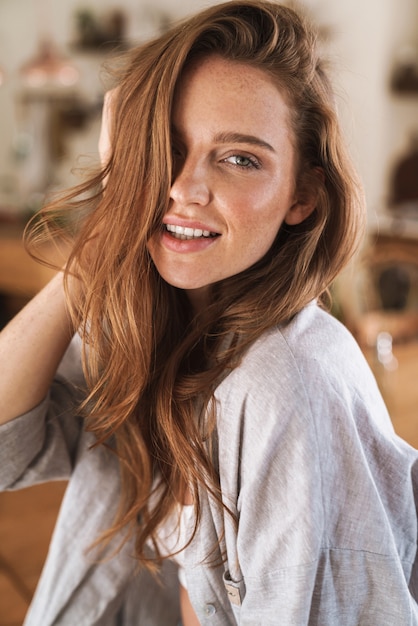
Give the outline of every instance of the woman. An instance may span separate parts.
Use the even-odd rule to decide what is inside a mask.
[[[44,212],[44,223],[53,228],[57,214],[71,215],[73,247],[67,266],[1,334],[1,429],[2,487],[17,488],[43,479],[70,478],[48,559],[26,623],[30,625],[171,625],[220,624],[301,625],[418,624],[414,585],[417,531],[413,484],[417,453],[396,437],[374,381],[352,337],[320,305],[328,286],[355,251],[363,221],[362,197],[343,146],[330,87],[316,54],[314,35],[293,10],[261,0],[242,0],[210,8],[133,52],[108,103],[102,145],[106,159],[101,173]],[[79,330],[86,384],[77,369],[73,343],[60,365],[75,328]]]

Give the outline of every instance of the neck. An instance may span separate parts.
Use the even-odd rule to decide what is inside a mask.
[[[200,288],[186,290],[186,293],[192,307],[193,311],[195,315],[200,313],[205,310],[209,304],[210,300],[209,293],[209,288],[205,286]]]

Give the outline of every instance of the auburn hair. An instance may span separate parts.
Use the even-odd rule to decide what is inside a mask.
[[[363,196],[341,136],[333,93],[317,52],[315,32],[293,9],[265,0],[235,0],[211,7],[178,24],[163,35],[130,51],[118,72],[118,82],[112,98],[111,148],[106,164],[86,182],[44,208],[28,243],[35,241],[38,228],[45,227],[54,234],[65,217],[65,235],[71,238],[72,251],[65,270],[67,277],[76,274],[82,286],[77,297],[69,302],[74,321],[84,341],[84,366],[89,392],[85,405],[87,429],[93,431],[99,444],[110,446],[120,458],[122,488],[120,504],[114,526],[104,535],[108,540],[123,529],[136,536],[136,557],[151,568],[159,561],[156,528],[182,499],[187,486],[193,495],[197,526],[200,518],[200,489],[206,489],[222,505],[215,448],[216,412],[214,392],[220,380],[238,365],[249,346],[269,328],[286,323],[309,302],[323,297],[334,278],[352,256],[362,233],[364,218]],[[213,285],[211,302],[203,315],[193,315],[184,292],[167,284],[157,272],[146,246],[151,236],[160,228],[168,206],[172,176],[171,114],[175,90],[184,69],[197,58],[215,54],[269,73],[288,102],[297,161],[295,184],[302,191],[316,185],[317,205],[312,214],[298,226],[282,225],[270,250],[260,261],[243,272]],[[155,544],[157,558],[154,563],[145,549],[147,540]]]

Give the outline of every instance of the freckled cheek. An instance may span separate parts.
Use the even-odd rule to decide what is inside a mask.
[[[160,257],[161,255],[161,246],[159,246],[156,236],[155,236],[148,240],[147,245],[148,252],[151,258],[154,262],[155,263],[159,255]]]
[[[154,249],[154,242],[152,238],[150,239],[149,239],[146,245],[148,252],[151,256],[152,257]]]
[[[237,206],[237,210],[234,212],[232,217],[236,224],[245,224],[246,228],[265,235],[267,233],[274,238],[283,221],[286,211],[279,200],[275,196],[272,200],[270,196],[265,203],[260,203],[260,197],[255,197],[253,203],[251,198],[247,197],[243,203]]]

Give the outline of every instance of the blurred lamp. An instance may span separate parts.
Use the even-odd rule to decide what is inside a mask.
[[[21,71],[22,78],[28,86],[34,88],[40,88],[45,86],[64,87],[71,87],[77,83],[79,76],[79,72],[70,60],[61,55],[57,50],[52,41],[45,39],[40,42],[38,51],[35,56],[22,66]]]

